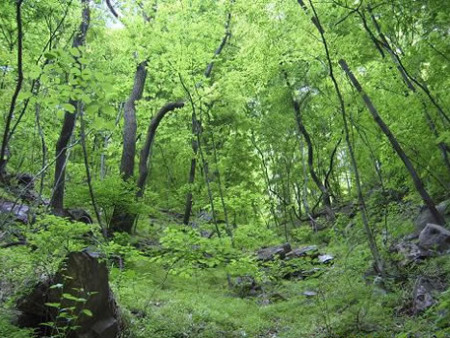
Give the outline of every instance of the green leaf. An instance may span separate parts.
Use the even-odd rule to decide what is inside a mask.
[[[74,301],[78,301],[78,298],[68,293],[64,293],[63,292],[62,297],[65,299]]]
[[[94,316],[93,315],[93,313],[88,309],[83,309],[81,312],[87,316],[90,317]]]
[[[69,113],[73,113],[75,112],[75,108],[74,106],[70,104],[64,103],[65,104],[61,104],[61,107],[66,111],[71,112]]]
[[[62,283],[58,283],[49,287],[51,288],[49,289],[60,289],[64,286],[63,285]]]
[[[57,57],[56,53],[52,52],[46,52],[45,54],[44,52],[44,57],[49,60],[53,60],[57,58]]]

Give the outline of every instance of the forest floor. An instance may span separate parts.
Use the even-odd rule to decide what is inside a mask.
[[[312,253],[287,261],[275,255],[267,260],[258,259],[258,251],[265,247],[274,248],[286,242],[283,234],[257,225],[243,225],[235,228],[233,246],[229,238],[207,237],[200,236],[214,227],[209,223],[194,218],[195,228],[186,228],[162,211],[151,219],[140,218],[135,235],[118,234],[112,241],[105,242],[92,226],[60,220],[50,215],[38,216],[35,225],[9,224],[3,228],[4,241],[13,232],[27,236],[27,244],[0,248],[1,265],[0,303],[3,310],[0,314],[0,337],[32,337],[31,330],[14,327],[15,307],[17,299],[24,294],[44,275],[54,272],[68,252],[90,246],[104,254],[110,273],[110,284],[125,322],[124,337],[370,337],[450,337],[450,291],[445,291],[450,275],[450,263],[447,254],[435,254],[425,259],[411,259],[392,249],[400,243],[414,243],[415,239],[404,239],[414,232],[414,221],[418,208],[412,204],[393,203],[384,217],[378,217],[377,225],[380,251],[386,264],[384,277],[377,276],[371,267],[371,258],[363,229],[358,220],[344,213],[338,214],[336,222],[315,233],[307,224],[290,229],[289,241],[292,248],[311,248]],[[419,295],[420,284],[424,279],[436,286]],[[425,308],[418,309],[419,297],[431,299]]]

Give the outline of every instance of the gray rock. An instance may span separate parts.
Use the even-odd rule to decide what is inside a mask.
[[[290,259],[306,257],[311,257],[315,258],[319,255],[318,248],[316,245],[310,245],[312,246],[308,246],[294,249],[286,254],[286,259]]]
[[[323,255],[319,255],[318,258],[320,263],[328,263],[335,259],[334,258],[332,255],[324,254]]]
[[[280,259],[284,259],[286,256],[291,250],[291,246],[288,242],[284,244],[279,246],[270,247],[261,249],[257,252],[257,259],[261,261],[271,261],[275,259],[277,257]]]
[[[238,276],[231,284],[234,292],[241,298],[257,296],[261,291],[262,293],[262,289],[261,287],[252,276]]]
[[[391,251],[399,254],[403,259],[397,263],[401,266],[405,266],[411,263],[420,261],[433,256],[432,252],[419,246],[416,243],[409,241],[406,237],[405,240],[398,243],[391,247]]]
[[[18,185],[26,188],[27,189],[34,189],[34,178],[32,174],[28,173],[21,173],[16,175]]]
[[[423,230],[429,222],[430,223],[435,223],[436,221],[431,213],[428,208],[424,207],[423,207],[416,219],[415,222],[415,226],[417,231],[419,232]],[[450,200],[446,200],[437,205],[436,206],[437,211],[443,216],[445,217],[450,215]]]
[[[439,225],[429,223],[421,232],[419,236],[419,244],[421,248],[428,249],[435,249],[439,251],[445,251],[450,249],[450,231]]]
[[[419,277],[416,282],[414,290],[413,303],[413,314],[417,314],[425,310],[435,304],[435,301],[432,294],[435,290],[433,284],[427,279],[423,277]]]
[[[30,211],[30,208],[26,205],[9,201],[0,201],[0,216],[3,218],[9,218],[13,221],[17,221],[21,222],[25,224],[32,223],[34,218]]]
[[[65,216],[74,221],[81,222],[87,224],[91,224],[93,223],[92,218],[87,211],[86,211],[82,209],[66,209],[65,211],[66,215]]]
[[[307,297],[312,297],[317,296],[317,292],[313,291],[312,291],[306,290],[308,291],[305,291],[301,294]]]

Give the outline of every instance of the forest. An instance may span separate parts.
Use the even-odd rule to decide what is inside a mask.
[[[221,337],[290,338],[313,337],[450,337],[450,2],[438,0],[0,0],[0,337],[153,338]]]

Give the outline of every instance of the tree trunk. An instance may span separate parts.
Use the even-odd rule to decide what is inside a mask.
[[[75,100],[69,100],[69,104],[73,107],[73,112],[65,111],[64,119],[62,129],[56,145],[56,159],[53,192],[50,205],[56,214],[63,214],[64,206],[65,173],[67,158],[67,147],[75,127],[76,113],[80,102]],[[81,0],[82,8],[82,20],[79,27],[79,31],[75,35],[72,45],[73,48],[78,48],[84,45],[88,28],[90,23],[90,15],[89,0]],[[78,57],[74,59],[78,64]]]
[[[358,196],[359,206],[364,227],[367,237],[369,245],[375,264],[375,270],[382,275],[384,272],[384,263],[378,250],[377,244],[368,220],[366,207],[362,191],[361,183],[357,164],[350,137],[345,105],[341,91],[334,75],[333,63],[332,63],[327,41],[323,30],[318,29],[324,47],[329,69],[329,76],[333,83],[334,88],[339,101],[343,122],[346,142],[351,161],[351,165],[354,172]],[[319,17],[311,0],[308,1],[312,9],[316,22],[320,23]]]
[[[408,73],[406,69],[403,65],[399,56],[391,46],[385,36],[382,32],[377,20],[369,5],[367,8],[370,14],[375,27],[381,41],[377,40],[367,24],[364,15],[358,11],[358,13],[362,20],[366,31],[373,40],[377,42],[376,45],[379,50],[380,45],[386,49],[389,54],[392,61],[395,65],[408,89],[417,95],[417,90],[413,83],[415,80]],[[439,132],[430,114],[428,113],[426,105],[422,97],[421,99],[424,110],[426,120],[431,132],[435,135],[436,138],[439,138]],[[441,142],[438,145],[444,162],[448,170],[450,171],[450,163],[447,152],[448,147],[445,143]],[[447,116],[428,91],[418,84],[419,88],[421,88],[430,99],[437,109],[442,117]],[[384,58],[384,54],[381,49],[381,54]]]
[[[193,199],[192,186],[195,181],[197,158],[196,160],[199,145],[197,141],[198,138],[196,133],[201,133],[201,126],[194,113],[192,116],[192,131],[194,136],[192,142],[193,157],[191,159],[190,169],[188,181],[189,187],[189,191],[186,196],[185,210],[184,213],[183,224],[188,225],[190,217],[192,211]],[[231,36],[230,28],[231,18],[231,13],[228,13],[226,22],[225,27],[225,33],[218,47],[214,53],[213,59],[219,55],[220,55],[227,42]],[[211,61],[206,68],[204,74],[205,78],[210,78],[214,64],[214,61]]]
[[[300,109],[300,104],[295,100],[293,100],[296,121],[299,132],[302,134],[306,142],[308,150],[308,166],[310,174],[314,182],[321,192],[322,194],[322,200],[329,220],[332,221],[335,219],[335,216],[331,206],[330,194],[328,190],[318,177],[316,172],[314,169],[314,155],[312,142],[309,134],[304,126]]]
[[[18,96],[21,90],[23,81],[23,44],[22,20],[21,11],[21,6],[23,2],[22,0],[16,0],[16,14],[17,34],[18,54],[17,59],[18,73],[18,77],[15,90],[11,101],[9,111],[6,120],[0,152],[0,180],[1,182],[4,178],[6,170],[8,142],[10,129],[11,124]]]
[[[438,212],[432,199],[426,190],[423,183],[410,160],[389,128],[385,123],[381,117],[368,96],[363,90],[359,82],[349,68],[345,60],[341,59],[339,63],[342,68],[349,78],[352,84],[361,95],[369,111],[377,124],[388,139],[397,154],[403,162],[411,177],[418,192],[422,198],[423,201],[430,211],[438,224],[445,225],[445,220],[442,215]]]
[[[136,110],[136,102],[142,98],[147,74],[146,65],[147,67],[147,61],[145,60],[138,65],[135,73],[132,91],[124,106],[123,148],[122,153],[120,167],[120,172],[124,181],[126,181],[132,177],[134,173],[136,150],[136,135],[137,131]],[[108,232],[110,236],[114,232],[124,232],[131,233],[133,224],[135,220],[135,216],[122,208],[124,206],[115,206],[110,222]]]
[[[184,107],[184,101],[178,101],[176,102],[171,102],[164,105],[152,119],[149,125],[148,129],[145,143],[141,151],[140,157],[139,168],[139,176],[137,182],[137,186],[138,190],[136,196],[140,198],[143,196],[145,185],[147,179],[148,173],[148,162],[151,149],[157,129],[161,121],[167,113],[180,108]]]
[[[120,167],[120,173],[122,174],[125,181],[129,179],[134,173],[136,149],[136,134],[137,130],[136,111],[136,102],[142,98],[147,74],[146,66],[148,61],[143,61],[137,67],[134,79],[133,89],[124,107],[124,117],[123,140],[123,148]]]

